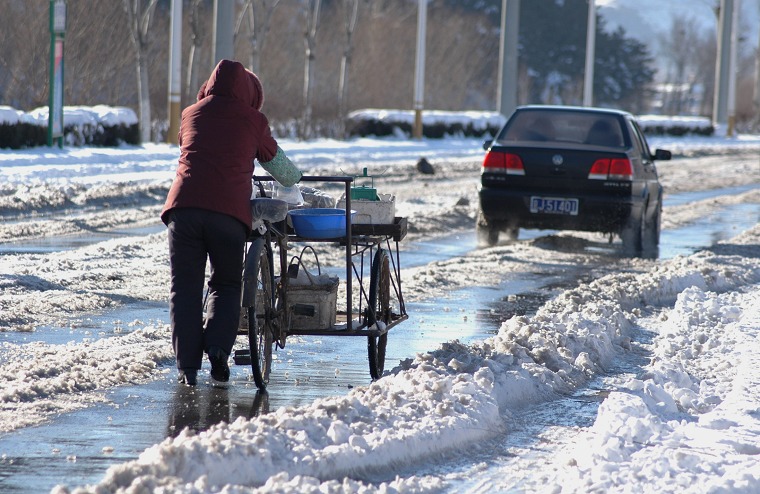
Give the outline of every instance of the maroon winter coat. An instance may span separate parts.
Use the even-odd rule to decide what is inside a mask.
[[[198,94],[198,101],[182,112],[179,135],[180,156],[176,175],[167,197],[161,216],[163,222],[168,223],[168,212],[175,208],[199,208],[227,214],[238,219],[250,230],[252,218],[249,201],[252,190],[251,182],[255,158],[264,163],[272,160],[277,151],[277,143],[271,134],[267,119],[260,109],[263,102],[263,91],[258,78],[237,61],[221,60]]]

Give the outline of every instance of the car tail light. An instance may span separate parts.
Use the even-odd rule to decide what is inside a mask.
[[[599,159],[594,162],[591,168],[588,178],[590,179],[605,180],[607,179],[609,173],[610,161],[609,159]]]
[[[512,175],[525,175],[525,172],[522,160],[518,155],[511,153],[505,153],[490,151],[486,154],[483,164],[483,170],[491,172],[504,173]]]
[[[590,170],[588,178],[598,180],[633,180],[633,172],[630,160],[626,158],[603,158],[595,161]]]
[[[612,159],[610,164],[609,177],[610,180],[633,180],[633,173],[632,166],[630,160],[626,158],[627,159]]]

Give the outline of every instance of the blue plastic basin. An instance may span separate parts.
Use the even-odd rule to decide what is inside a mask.
[[[346,210],[335,208],[308,208],[293,210],[289,212],[294,230],[297,236],[304,238],[317,239],[338,238],[346,236]],[[351,211],[352,218],[356,211]]]

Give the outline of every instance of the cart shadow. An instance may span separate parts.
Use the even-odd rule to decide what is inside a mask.
[[[204,431],[219,423],[229,423],[241,416],[239,406],[230,406],[230,390],[226,388],[208,387],[190,387],[183,385],[178,385],[169,407],[169,415],[166,437],[177,437],[183,430],[188,429],[195,433]],[[267,393],[259,391],[254,397],[247,415],[249,419],[269,412],[269,397]]]

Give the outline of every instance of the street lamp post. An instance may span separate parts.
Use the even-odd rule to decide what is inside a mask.
[[[182,17],[182,0],[172,0],[171,5],[171,21],[170,26],[171,36],[169,70],[169,79],[168,102],[169,127],[167,134],[167,142],[174,144],[178,144],[178,136],[181,113],[181,67]]]
[[[53,146],[53,142],[57,139],[60,148],[63,144],[63,113],[64,71],[64,37],[66,29],[66,0],[50,0],[50,27],[51,39],[49,85],[48,132],[47,146]]]
[[[423,135],[423,121],[422,114],[424,106],[425,59],[426,43],[426,32],[427,0],[419,0],[418,7],[417,42],[416,50],[415,73],[414,110],[414,122],[412,132],[413,138],[417,139],[421,139]]]
[[[595,0],[589,0],[588,14],[586,52],[585,65],[583,103],[584,106],[592,106],[593,102],[594,65],[595,59],[596,16]]]
[[[502,8],[499,61],[497,92],[497,103],[500,113],[507,118],[511,115],[517,106],[518,54],[520,0],[502,0]]]
[[[718,40],[718,51],[716,62],[715,89],[713,107],[713,123],[718,127],[718,131],[729,135],[734,129],[729,129],[730,125],[729,118],[729,88],[731,84],[731,71],[736,69],[732,66],[731,45],[733,32],[735,28],[733,24],[735,4],[735,0],[721,0],[720,4]]]

